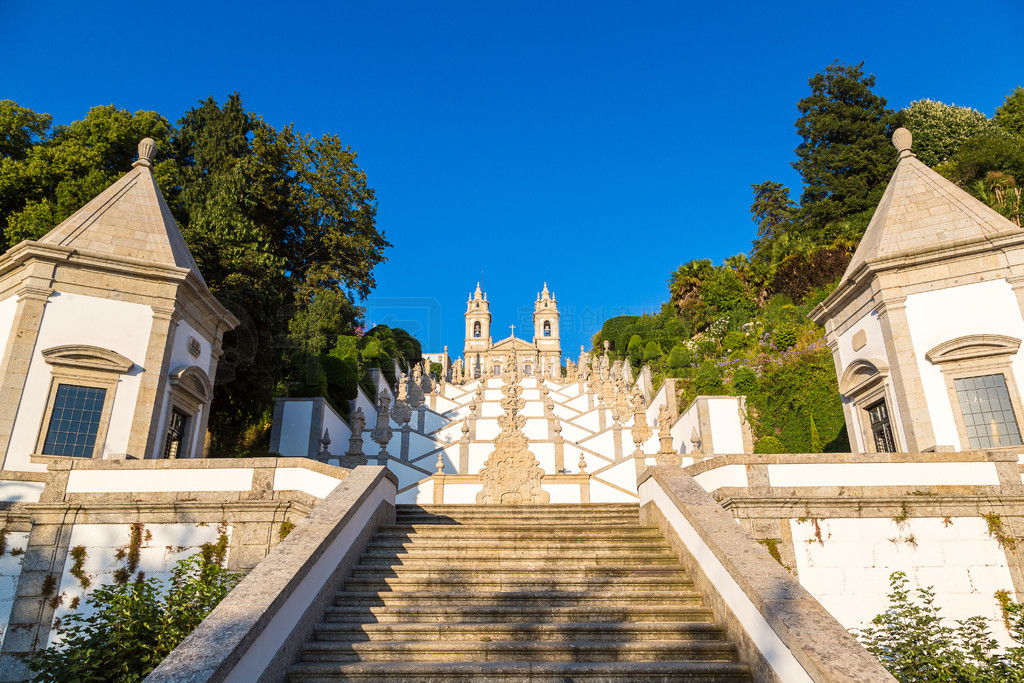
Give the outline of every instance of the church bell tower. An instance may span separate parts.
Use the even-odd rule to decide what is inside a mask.
[[[467,309],[465,314],[466,330],[464,356],[468,372],[472,376],[479,376],[481,370],[487,359],[487,354],[491,345],[490,329],[491,319],[488,302],[485,294],[481,292],[480,284],[478,282],[476,289],[467,302]]]
[[[535,331],[533,340],[538,352],[541,373],[548,376],[560,373],[561,369],[561,357],[559,327],[559,313],[557,309],[557,300],[548,290],[545,282],[543,290],[537,297],[533,318]]]

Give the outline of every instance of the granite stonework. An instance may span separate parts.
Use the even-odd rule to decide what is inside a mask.
[[[646,470],[639,481],[642,499],[641,519],[659,527],[682,561],[695,585],[723,621],[729,638],[737,643],[741,651],[741,660],[751,666],[754,680],[787,683],[798,680],[839,683],[849,681],[894,681],[892,677],[820,603],[760,545],[688,474],[676,468],[657,467]],[[778,640],[768,639],[743,614],[744,605],[752,606]],[[673,513],[680,513],[689,529],[695,532],[700,541],[685,542],[680,536],[680,529],[670,521]],[[793,661],[786,662],[775,643],[780,643],[791,655]],[[697,544],[713,555],[714,560],[700,557]],[[730,595],[726,582],[742,591],[742,596]],[[655,487],[665,495],[662,502],[650,489]],[[715,570],[715,560],[727,576]]]
[[[81,544],[87,555],[81,570],[90,578],[91,586],[112,581],[115,572],[127,566],[120,550],[131,546],[133,527],[138,532],[139,563],[135,570],[161,578],[168,576],[175,561],[201,550],[203,545],[224,539],[226,568],[244,574],[257,566],[287,533],[290,526],[301,522],[330,490],[346,479],[353,472],[303,459],[277,458],[118,461],[49,458],[47,473],[0,472],[0,493],[10,485],[41,484],[34,501],[21,500],[2,503],[4,553],[0,558],[0,616],[3,620],[3,640],[0,646],[0,681],[22,681],[28,674],[21,657],[49,644],[54,620],[68,613],[72,600],[86,592],[71,572],[70,550]],[[233,490],[217,490],[231,480],[242,482]],[[82,475],[98,478],[77,479]]]
[[[680,470],[703,487],[757,541],[847,628],[861,627],[886,608],[891,572],[904,571],[913,587],[935,587],[936,603],[950,620],[982,615],[995,636],[1004,645],[1011,644],[995,593],[1004,590],[1020,599],[1024,594],[1024,567],[1018,547],[1024,542],[1024,486],[1016,449],[961,452],[733,455],[710,458]]]

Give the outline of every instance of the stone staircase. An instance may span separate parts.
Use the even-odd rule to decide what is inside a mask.
[[[339,681],[662,681],[715,682],[750,681],[749,668],[738,661],[735,645],[724,639],[722,631],[656,528],[639,526],[637,505],[592,505],[496,506],[399,506],[396,524],[379,529],[315,633],[315,639],[303,646],[301,661],[288,671],[292,682]]]

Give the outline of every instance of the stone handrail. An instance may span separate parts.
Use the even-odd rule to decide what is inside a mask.
[[[309,639],[315,626],[375,530],[382,524],[394,521],[397,478],[383,467],[359,466],[283,539],[207,617],[145,680],[151,683],[189,683],[231,681],[285,681],[287,667],[296,660],[302,643]]]
[[[648,468],[639,479],[642,521],[658,524],[687,569],[691,579],[717,614],[724,619],[727,636],[739,645],[741,659],[751,665],[754,680],[793,683],[808,681],[834,683],[857,681],[862,683],[889,682],[896,680],[816,600],[757,543],[746,534],[736,522],[691,476],[676,468]]]

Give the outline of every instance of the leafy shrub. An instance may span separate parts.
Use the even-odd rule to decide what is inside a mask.
[[[642,339],[639,335],[633,334],[629,341],[627,349],[627,353],[630,363],[634,366],[638,366],[642,364],[644,353],[644,344]]]
[[[700,367],[694,379],[694,389],[697,395],[722,395],[726,393],[723,383],[723,374],[721,368],[717,367],[712,361],[705,361]]]
[[[741,332],[737,330],[732,330],[726,334],[722,340],[723,347],[729,350],[736,350],[741,348],[745,345],[746,339],[745,335]]]
[[[121,683],[141,681],[206,617],[241,577],[228,572],[215,562],[207,562],[200,553],[176,563],[168,588],[158,579],[140,577],[137,581],[99,586],[86,597],[87,610],[80,612],[73,612],[64,618],[57,630],[58,642],[28,659],[30,668],[36,675],[32,681],[54,683],[115,681]]]
[[[694,361],[694,354],[685,344],[679,343],[673,347],[669,355],[669,365],[673,368],[681,368],[690,366]]]
[[[732,379],[732,385],[739,393],[744,395],[756,391],[758,383],[758,378],[755,372],[751,368],[743,366],[738,368],[733,372]]]
[[[661,358],[663,354],[663,350],[660,344],[656,341],[649,341],[644,349],[643,358],[644,361],[652,361]]]
[[[840,452],[849,448],[845,441],[845,421],[831,354],[827,348],[822,347],[804,353],[788,352],[792,355],[783,363],[764,365],[756,390],[747,392],[748,406],[752,409],[754,432],[763,438],[773,434],[781,440],[786,453],[810,453],[812,446],[811,421],[812,416],[824,452]]]
[[[772,339],[774,344],[781,350],[787,349],[795,345],[797,340],[797,335],[795,327],[791,325],[784,325],[774,331]]]
[[[777,436],[768,435],[760,438],[755,444],[754,452],[758,454],[777,454],[786,452],[785,448],[781,440]]]
[[[968,683],[996,682],[1021,683],[1024,677],[1024,606],[997,594],[1011,636],[1018,645],[1001,652],[984,619],[978,616],[956,621],[952,627],[944,623],[940,610],[934,603],[935,595],[931,588],[919,588],[912,597],[905,572],[894,572],[890,577],[889,606],[885,612],[875,617],[869,627],[852,631],[864,645],[896,679],[904,683],[934,683],[949,681]]]

